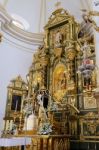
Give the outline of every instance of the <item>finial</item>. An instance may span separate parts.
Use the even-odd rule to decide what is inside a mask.
[[[7,5],[9,0],[4,0],[3,5],[5,8]]]
[[[59,9],[61,4],[60,0],[59,2],[58,0],[55,4],[56,9]]]

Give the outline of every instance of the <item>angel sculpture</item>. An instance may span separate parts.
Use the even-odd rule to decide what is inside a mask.
[[[95,30],[99,32],[99,27],[95,21],[94,21],[93,17],[99,16],[99,12],[97,11],[89,11],[89,12],[86,10],[82,10],[84,13],[82,16],[85,22],[85,23],[89,23],[93,25],[91,26],[93,26]]]

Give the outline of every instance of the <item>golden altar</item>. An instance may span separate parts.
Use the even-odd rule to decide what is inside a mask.
[[[4,119],[5,122],[4,131],[2,135],[4,137],[9,136],[30,136],[32,139],[32,145],[28,145],[27,148],[28,149],[41,150],[70,150],[70,140],[79,140],[93,138],[93,140],[98,139],[98,129],[99,125],[97,117],[97,111],[96,100],[93,95],[93,92],[96,87],[96,73],[97,72],[93,71],[90,79],[86,80],[82,75],[78,73],[78,69],[82,62],[84,53],[82,50],[86,40],[90,48],[87,49],[88,58],[90,58],[90,62],[95,66],[95,55],[94,42],[93,37],[89,35],[85,29],[82,30],[81,26],[75,20],[73,16],[69,14],[66,10],[62,9],[58,9],[52,13],[47,24],[44,29],[45,29],[45,33],[44,44],[39,47],[33,56],[33,61],[31,66],[27,75],[27,83],[23,82],[23,81],[19,75],[15,80],[11,80],[8,90],[6,112]],[[95,119],[94,133],[90,131],[88,132],[85,131],[90,123],[94,124],[93,123]],[[97,127],[97,132],[95,131]],[[80,33],[85,32],[82,34]]]

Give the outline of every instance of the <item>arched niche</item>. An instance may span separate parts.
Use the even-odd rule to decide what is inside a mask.
[[[66,71],[66,67],[63,63],[59,63],[59,65],[58,63],[54,69],[53,74],[53,87],[52,85],[53,89],[53,96],[56,102],[57,101],[61,101],[67,90],[65,89],[67,89],[66,84],[67,84]]]

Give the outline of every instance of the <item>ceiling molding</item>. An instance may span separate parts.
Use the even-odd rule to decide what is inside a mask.
[[[2,31],[16,39],[26,43],[28,44],[35,45],[42,45],[43,43],[44,34],[39,34],[35,33],[27,32],[19,28],[14,25],[7,22],[5,24],[1,24],[1,31]]]
[[[43,44],[44,34],[32,33],[21,29],[16,26],[12,23],[12,18],[3,7],[0,3],[0,17],[1,27],[1,31],[2,31],[7,34],[18,40],[19,40],[28,44],[35,45],[37,45],[38,46]]]

